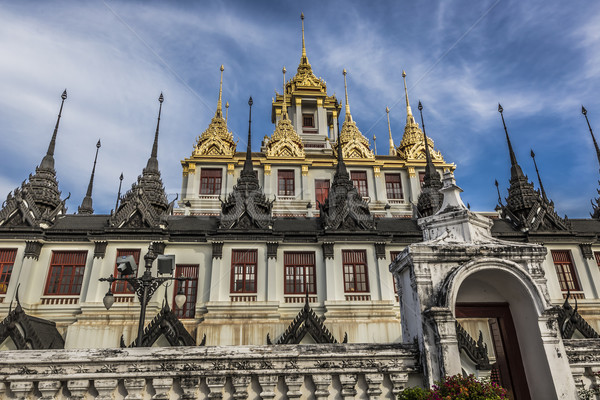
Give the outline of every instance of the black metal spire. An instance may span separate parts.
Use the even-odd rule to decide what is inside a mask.
[[[543,198],[546,201],[548,201],[541,179],[535,158],[535,154],[531,148],[531,152],[530,154],[533,160],[539,183]]]
[[[147,163],[146,170],[156,172],[158,171],[158,164],[157,155],[158,141],[160,121],[162,106],[164,99],[162,91],[158,99],[160,104],[159,107],[159,111],[157,121],[157,125],[153,145],[151,155]]]
[[[119,179],[120,181],[119,186],[116,203],[114,210],[115,214],[118,209],[120,199],[121,195],[122,182],[124,178],[123,173],[121,173]]]
[[[78,214],[93,214],[92,199],[93,182],[94,178],[97,159],[99,148],[101,147],[101,143],[100,138],[96,145],[96,152],[90,179],[87,190],[86,195],[83,200],[81,205],[78,209]]]
[[[509,150],[509,152],[511,163],[511,179],[520,176],[524,175],[516,159],[515,153],[514,153],[510,139],[508,134],[507,129],[503,115],[503,109],[500,103],[498,105],[498,111],[501,115],[503,125]]]
[[[54,155],[56,139],[60,120],[64,103],[67,98],[67,92],[65,88],[61,96],[62,100],[57,120],[51,140],[48,147],[47,153],[44,157],[40,165],[40,168],[45,169],[54,170]]]
[[[440,175],[433,164],[430,153],[425,128],[422,111],[423,107],[421,102],[419,101],[418,105],[425,144],[426,161],[425,174],[423,180],[423,186],[418,198],[417,206],[419,213],[423,216],[427,216],[435,214],[439,209],[442,203],[443,197],[439,191],[443,185],[441,181]]]
[[[251,96],[248,101],[249,109],[249,123],[247,145],[246,157],[243,170],[244,173],[249,173],[254,174],[253,169],[251,149],[251,109],[253,104],[253,100]]]
[[[589,122],[587,115],[587,111],[583,105],[582,106],[582,113],[584,116],[586,120],[590,133],[592,137],[595,148],[596,151],[599,164],[600,164],[600,149],[593,133],[593,131]]]
[[[495,178],[495,182],[494,182],[497,189],[499,205],[502,207],[503,207],[501,196],[499,188],[499,184],[497,180]]]

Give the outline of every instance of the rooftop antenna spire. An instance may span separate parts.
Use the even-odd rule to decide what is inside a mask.
[[[285,65],[282,69],[283,77],[283,97],[282,114],[282,118],[287,119],[287,112],[286,93],[286,82],[285,78],[286,70]]]
[[[503,207],[502,201],[499,188],[499,184],[497,180],[495,180],[495,185],[497,189],[499,205],[502,207]]]
[[[587,115],[587,111],[583,105],[582,106],[582,113],[584,116],[586,120],[590,133],[592,137],[595,148],[596,151],[599,164],[600,164],[600,149],[593,133],[593,131],[589,122]]]
[[[224,67],[222,64],[220,67],[221,74],[220,75],[220,84],[219,95],[216,113],[215,112],[215,117],[221,117],[222,119],[222,93],[223,75]]]
[[[101,147],[101,143],[100,138],[96,145],[96,152],[91,175],[87,190],[86,195],[83,200],[81,205],[78,210],[78,214],[93,214],[92,200],[93,180],[94,182],[95,171],[99,149]]]
[[[248,102],[249,108],[249,123],[247,149],[246,157],[244,165],[244,171],[246,172],[253,173],[252,161],[251,156],[251,109],[253,104],[253,100],[251,96],[250,97]]]
[[[146,169],[156,171],[158,171],[157,149],[158,145],[159,128],[162,106],[164,99],[162,91],[158,99],[160,104],[159,107],[159,111],[157,121],[157,125],[151,155],[149,159],[147,164]]]
[[[53,170],[54,168],[54,155],[56,139],[63,108],[64,103],[67,98],[67,92],[65,88],[61,96],[62,100],[56,123],[51,140],[48,147],[47,153],[44,157],[40,165],[40,168],[50,169]]]
[[[406,78],[406,73],[403,69],[402,73],[403,81],[404,82],[405,98],[407,110],[407,124],[410,123],[415,123],[415,122],[410,105],[407,91]]]
[[[124,178],[123,175],[123,173],[121,173],[119,179],[120,180],[118,192],[115,208],[114,212],[116,213],[118,209],[120,199],[121,195],[122,182]]]
[[[226,108],[226,114],[225,119],[227,125],[228,117],[228,112],[229,104],[227,101],[225,106]]]
[[[345,120],[348,121],[352,121],[352,117],[350,112],[350,108],[348,98],[347,83],[346,78],[347,72],[344,68],[343,70],[345,93]]]
[[[533,150],[531,148],[531,152],[530,154],[533,160],[539,183],[543,198],[543,199],[547,201],[548,199],[546,195],[546,193],[543,186],[539,172],[536,161],[535,160],[535,154]]]
[[[498,105],[498,111],[501,115],[502,120],[508,146],[511,162],[511,179],[519,175],[523,174],[521,169],[517,162],[507,130],[507,129],[503,115],[503,109],[500,103]]]
[[[388,124],[389,140],[389,144],[390,148],[389,149],[389,155],[393,156],[397,155],[395,146],[393,140],[391,130],[390,120],[389,113],[390,111],[388,107],[386,107],[387,119]]]

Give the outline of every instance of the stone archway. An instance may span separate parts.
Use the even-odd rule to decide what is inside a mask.
[[[483,259],[466,263],[447,277],[447,306],[460,321],[464,318],[478,320],[481,326],[481,321],[489,321],[489,330],[485,336],[489,337],[488,348],[493,349],[499,365],[504,372],[503,381],[510,388],[515,399],[544,398],[552,399],[556,396],[555,388],[547,383],[554,381],[542,337],[547,333],[540,328],[540,319],[549,306],[540,289],[525,270],[514,262],[497,259]]]

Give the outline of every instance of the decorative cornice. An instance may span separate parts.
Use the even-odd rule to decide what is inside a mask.
[[[277,242],[267,242],[267,258],[277,260],[277,254],[279,243]]]
[[[94,254],[94,258],[99,258],[103,259],[105,256],[107,246],[108,242],[106,241],[96,241],[95,243]]]
[[[36,241],[26,241],[26,245],[24,253],[24,257],[25,259],[30,258],[34,258],[32,259],[38,260],[43,246],[43,243]]]

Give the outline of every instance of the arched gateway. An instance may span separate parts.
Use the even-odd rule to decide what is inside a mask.
[[[400,302],[404,342],[418,342],[424,373],[425,384],[429,385],[446,375],[469,373],[488,376],[506,386],[514,399],[545,398],[576,398],[575,387],[557,321],[557,309],[551,306],[542,266],[547,250],[539,245],[504,241],[493,238],[490,231],[493,221],[469,211],[463,204],[452,174],[448,172],[444,177],[444,200],[439,212],[434,215],[420,219],[419,224],[423,231],[424,241],[410,245],[389,267],[396,277]]]

